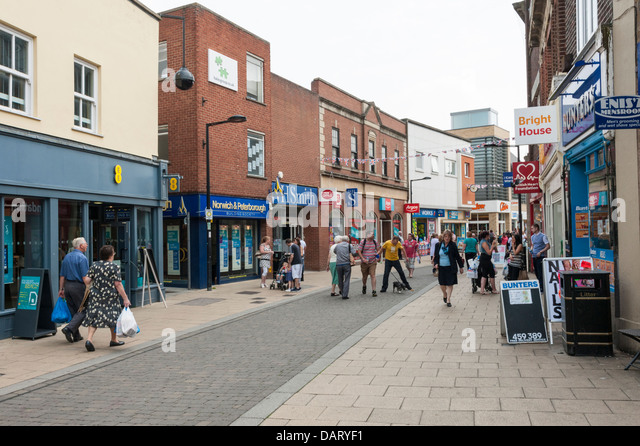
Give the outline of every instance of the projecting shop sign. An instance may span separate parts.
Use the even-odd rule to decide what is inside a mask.
[[[618,96],[604,97],[600,98],[595,101],[595,125],[597,130],[612,129],[636,129],[640,128],[640,96]]]
[[[522,145],[554,143],[558,142],[559,137],[558,128],[558,119],[556,106],[544,106],[538,107],[515,110],[515,145]]]

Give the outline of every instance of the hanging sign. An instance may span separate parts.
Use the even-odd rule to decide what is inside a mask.
[[[554,143],[558,142],[559,136],[557,111],[556,106],[544,106],[515,110],[515,145],[524,145]]]
[[[595,125],[597,130],[612,129],[636,129],[640,128],[640,96],[618,96],[604,97],[600,98],[595,101]]]
[[[419,213],[420,212],[420,208],[419,204],[405,204],[404,207],[404,213],[411,214]]]
[[[527,162],[515,162],[512,166],[513,179],[516,184],[514,191],[515,194],[520,194],[537,193],[541,192],[539,184],[539,161],[529,161]]]

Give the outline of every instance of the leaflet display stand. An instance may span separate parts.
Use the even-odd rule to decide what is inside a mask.
[[[26,338],[34,340],[47,335],[55,335],[57,332],[57,325],[51,321],[51,314],[53,310],[53,298],[51,284],[48,269],[23,269],[21,273],[18,300],[14,322],[13,338]]]

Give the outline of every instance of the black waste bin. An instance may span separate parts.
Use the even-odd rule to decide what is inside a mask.
[[[562,337],[565,352],[571,355],[613,356],[613,342],[609,272],[598,270],[586,270],[584,271],[560,271],[560,281],[562,292],[562,312],[564,316]]]

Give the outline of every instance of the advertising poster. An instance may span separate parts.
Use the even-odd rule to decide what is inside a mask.
[[[40,286],[40,277],[34,276],[24,276],[21,280],[19,291],[17,308],[21,310],[37,310],[38,299]]]
[[[571,258],[547,258],[543,260],[544,289],[547,301],[547,314],[549,322],[561,322],[565,319],[562,311],[560,272],[571,270],[593,270],[593,259],[590,257],[573,257]]]
[[[4,219],[3,229],[4,233],[3,260],[4,283],[9,284],[13,283],[13,236],[12,221],[10,216],[5,216]]]
[[[242,270],[241,259],[241,242],[240,225],[233,225],[232,228],[232,271]]]
[[[229,248],[228,229],[228,225],[220,225],[219,234],[219,248],[220,268],[220,272],[229,272]]]
[[[589,213],[575,213],[575,238],[589,238]]]
[[[245,244],[244,248],[245,258],[245,269],[253,269],[253,233],[251,225],[245,225]]]
[[[180,254],[179,231],[180,227],[176,225],[167,226],[167,274],[173,276],[180,275]]]

